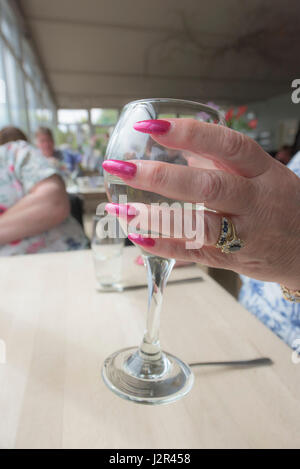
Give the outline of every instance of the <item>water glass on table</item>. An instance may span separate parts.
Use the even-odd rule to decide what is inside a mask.
[[[125,237],[117,219],[109,215],[106,214],[102,216],[98,215],[93,218],[93,233],[91,245],[98,291],[122,291],[122,259],[123,249],[125,241]]]

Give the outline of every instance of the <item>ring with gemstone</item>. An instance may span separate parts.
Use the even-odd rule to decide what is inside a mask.
[[[239,251],[246,244],[242,240],[238,238],[233,222],[227,217],[222,217],[221,224],[221,232],[218,241],[215,246],[220,249],[224,253],[231,253]]]

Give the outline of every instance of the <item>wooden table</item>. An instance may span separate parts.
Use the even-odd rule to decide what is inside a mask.
[[[0,259],[0,338],[6,342],[7,363],[0,366],[0,448],[277,448],[300,447],[300,366],[291,362],[291,350],[257,320],[248,313],[224,290],[203,272],[203,283],[171,286],[166,290],[161,329],[161,340],[164,348],[189,362],[254,358],[268,355],[276,363],[271,367],[245,369],[214,367],[195,369],[195,384],[190,394],[180,401],[166,406],[142,406],[120,399],[106,388],[100,376],[101,366],[106,356],[118,349],[139,343],[144,329],[144,312],[146,305],[146,290],[105,294],[96,292],[91,254],[89,251],[38,255]],[[126,273],[131,283],[145,281],[144,268],[133,264],[136,248],[126,248]],[[177,278],[200,274],[197,266],[174,270],[172,277]]]

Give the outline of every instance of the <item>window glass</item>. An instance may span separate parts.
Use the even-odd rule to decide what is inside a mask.
[[[68,148],[82,152],[84,152],[86,148],[89,148],[90,144],[90,126],[86,123],[79,124],[59,124],[56,133],[56,140],[59,147]]]
[[[10,108],[10,112],[12,124],[26,131],[27,131],[26,124],[26,114],[24,94],[21,71],[19,66],[16,60],[7,47],[3,47],[4,57],[4,62],[6,69],[6,74],[8,93],[8,100]]]
[[[14,51],[17,56],[20,57],[20,46],[19,37],[18,24],[14,14],[8,2],[4,0],[2,0],[1,5],[1,30],[3,34],[7,40],[10,44]]]
[[[36,111],[36,116],[37,124],[40,126],[44,126],[51,127],[52,125],[52,111],[46,108],[38,108]]]
[[[55,105],[51,97],[46,83],[43,77],[34,52],[29,41],[25,38],[17,17],[11,5],[10,0],[0,0],[0,29],[5,40],[0,40],[0,126],[9,125],[13,125],[19,127],[27,133],[29,132],[33,133],[38,125],[46,125],[52,127],[55,121],[56,113]],[[28,106],[28,111],[26,108],[26,102]]]
[[[58,112],[58,120],[59,124],[76,124],[87,123],[88,121],[88,111],[84,109],[60,109]]]
[[[33,134],[36,130],[39,124],[38,120],[38,116],[37,112],[39,108],[38,100],[35,92],[33,88],[31,83],[27,80],[26,83],[26,93],[27,97],[28,113],[30,125],[31,133]]]
[[[100,125],[109,126],[114,125],[117,123],[118,117],[118,110],[114,109],[97,109],[95,108],[91,110],[91,121],[93,125]]]
[[[25,71],[32,80],[35,80],[37,66],[36,65],[34,54],[28,41],[24,39],[22,44],[23,50],[23,64]]]
[[[0,39],[0,128],[9,124],[10,123],[8,113],[8,99],[6,81],[5,83],[4,64],[2,58],[2,46],[1,37]]]

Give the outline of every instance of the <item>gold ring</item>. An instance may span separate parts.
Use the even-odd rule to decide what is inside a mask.
[[[218,241],[215,246],[220,249],[224,253],[231,253],[239,251],[240,249],[244,247],[245,243],[237,236],[235,228],[233,222],[228,218],[222,216],[221,225],[221,232]]]

